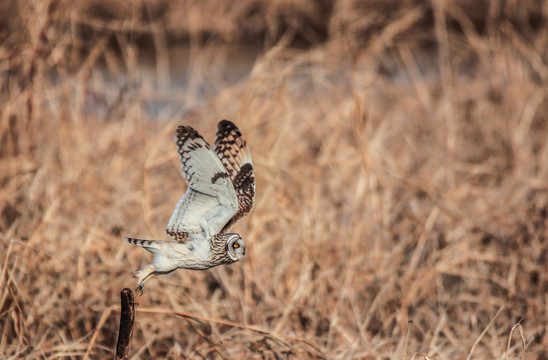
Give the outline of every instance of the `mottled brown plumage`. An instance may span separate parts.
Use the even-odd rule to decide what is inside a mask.
[[[220,159],[231,178],[238,196],[238,211],[223,228],[221,232],[227,232],[240,219],[252,211],[254,205],[255,187],[255,182],[251,157],[245,140],[237,127],[231,122],[227,120],[219,122],[215,139],[214,151]]]

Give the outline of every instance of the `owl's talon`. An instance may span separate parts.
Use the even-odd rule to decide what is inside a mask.
[[[140,292],[142,296],[145,282],[149,279],[151,275],[154,275],[155,269],[155,267],[151,264],[149,264],[142,269],[136,272],[132,277],[138,279],[136,291]]]

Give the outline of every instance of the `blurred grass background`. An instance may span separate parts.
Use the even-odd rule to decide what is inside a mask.
[[[248,252],[240,263],[203,272],[179,271],[151,280],[138,301],[132,358],[209,359],[410,359],[416,352],[433,359],[519,359],[524,350],[528,359],[548,360],[548,3],[543,1],[311,1],[198,1],[10,0],[0,3],[0,359],[112,358],[117,335],[120,290],[135,286],[132,272],[150,261],[149,254],[122,241],[124,235],[159,239],[176,202],[185,189],[172,136],[178,124],[190,124],[211,141],[218,120],[235,120],[249,143],[256,171],[257,191],[255,211],[235,228],[246,240]],[[213,321],[193,320],[174,315],[182,311]],[[510,331],[519,322],[523,328],[525,348],[518,330]]]

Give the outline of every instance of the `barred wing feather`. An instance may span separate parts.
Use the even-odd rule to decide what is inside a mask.
[[[238,210],[238,198],[229,174],[220,160],[212,150],[208,143],[192,128],[188,126],[178,126],[175,139],[181,162],[183,176],[189,186],[186,192],[178,202],[166,228],[166,232],[179,241],[195,238],[204,231],[215,234],[221,231]]]
[[[253,209],[255,192],[255,180],[251,155],[246,142],[236,125],[230,121],[226,120],[222,120],[218,125],[215,140],[214,150],[230,177],[237,195],[238,201],[238,210],[222,230],[222,232],[228,232],[235,223]]]

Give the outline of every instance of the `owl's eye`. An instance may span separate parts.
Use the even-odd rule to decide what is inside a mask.
[[[240,244],[237,243],[233,244],[234,249],[235,248],[238,248],[240,246],[238,245]]]

